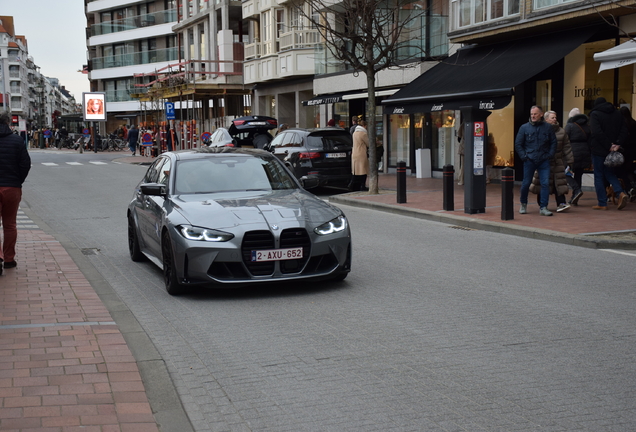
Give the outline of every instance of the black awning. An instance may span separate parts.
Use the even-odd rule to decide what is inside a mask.
[[[472,106],[476,108],[489,110],[500,109],[509,104],[515,87],[552,65],[589,39],[596,29],[586,28],[516,40],[489,45],[464,47],[420,76],[393,95],[382,102],[386,114],[392,114],[439,111],[449,109],[457,109],[461,106]]]
[[[344,93],[340,93],[338,94],[320,95],[308,100],[302,101],[303,106],[309,106],[342,102]]]

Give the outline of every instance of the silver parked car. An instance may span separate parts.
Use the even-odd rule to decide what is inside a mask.
[[[276,157],[265,151],[254,149],[204,148],[164,153],[152,164],[136,189],[128,208],[128,241],[131,260],[138,261],[148,258],[163,270],[167,291],[174,296],[189,286],[208,285],[228,287],[267,282],[299,280],[343,280],[351,269],[351,234],[347,219],[341,210],[323,201],[303,189],[303,182],[310,183],[316,179],[296,179]]]

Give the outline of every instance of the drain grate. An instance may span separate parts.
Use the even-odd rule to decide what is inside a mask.
[[[100,253],[100,249],[96,248],[82,248],[81,251],[84,255],[97,255]]]
[[[472,228],[461,226],[450,226],[450,228],[459,230],[470,231],[477,231],[477,230]]]

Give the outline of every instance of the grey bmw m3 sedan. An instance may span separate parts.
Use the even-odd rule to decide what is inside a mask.
[[[135,189],[127,211],[129,252],[133,262],[148,259],[162,269],[167,291],[172,295],[180,294],[188,287],[202,286],[231,287],[280,281],[307,280],[344,280],[351,268],[351,233],[347,218],[342,211],[303,189],[304,182],[308,188],[314,179],[306,178],[297,179],[276,157],[265,151],[253,149],[219,148],[204,148],[164,153],[157,158]]]

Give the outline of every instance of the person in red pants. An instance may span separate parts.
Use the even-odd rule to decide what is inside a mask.
[[[0,218],[3,229],[3,241],[0,250],[0,276],[4,269],[16,267],[15,254],[15,246],[17,238],[17,231],[16,220],[22,193],[22,186],[27,176],[31,166],[31,160],[24,142],[18,135],[14,134],[10,127],[11,116],[3,111],[0,115]]]

